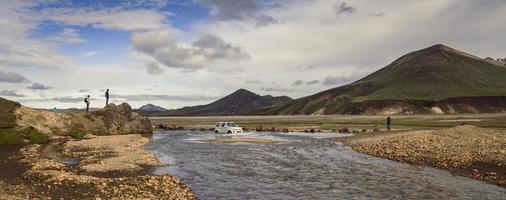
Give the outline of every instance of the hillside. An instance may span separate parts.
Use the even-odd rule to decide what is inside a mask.
[[[239,89],[233,93],[207,105],[203,105],[187,107],[166,111],[168,112],[153,112],[147,113],[142,111],[141,114],[149,116],[190,116],[233,115],[243,115],[253,110],[258,108],[276,105],[292,100],[291,98],[284,96],[274,97],[270,95],[261,96],[259,95],[244,89]]]
[[[321,92],[316,94],[291,101],[285,104],[268,108],[257,109],[249,114],[271,115],[282,114],[390,114],[401,113],[405,114],[482,112],[480,106],[484,106],[487,102],[493,105],[488,105],[487,113],[491,107],[497,108],[495,112],[506,112],[506,68],[467,53],[439,44],[431,47],[410,53],[401,57],[385,67],[353,83]],[[468,101],[473,101],[473,107],[459,104],[461,109],[453,109],[454,104],[459,101],[443,101],[447,99],[464,98]],[[436,104],[446,109],[434,107]],[[442,105],[438,102],[447,103]],[[484,101],[482,103],[474,101]]]
[[[146,111],[144,112],[155,111],[160,112],[164,111],[168,111],[168,110],[159,106],[158,106],[151,104],[148,104],[144,105],[137,109],[139,111]]]

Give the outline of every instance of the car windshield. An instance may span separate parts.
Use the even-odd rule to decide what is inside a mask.
[[[227,123],[227,126],[230,127],[237,127],[237,125],[235,123],[231,122]]]

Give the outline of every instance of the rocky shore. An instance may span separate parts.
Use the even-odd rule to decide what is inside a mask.
[[[0,179],[0,191],[2,195],[1,199],[30,199],[34,198],[45,199],[175,199],[197,199],[191,190],[181,181],[175,177],[167,175],[159,176],[149,174],[149,169],[162,165],[153,155],[142,149],[142,145],[148,143],[149,139],[140,135],[128,135],[100,136],[86,135],[85,139],[77,140],[67,137],[53,137],[48,145],[32,144],[28,145],[21,149],[17,155],[18,161],[26,170],[16,182],[12,177],[8,179]]]
[[[132,112],[132,108],[126,102],[119,105],[110,104],[103,108],[89,113],[58,113],[35,109],[23,106],[19,103],[0,98],[0,179],[0,199],[156,199],[196,199],[195,194],[180,180],[170,175],[156,176],[151,174],[149,170],[162,165],[157,158],[141,147],[150,140],[140,134],[152,134],[153,129],[150,120]]]
[[[380,133],[374,134],[358,134],[355,136],[347,138],[337,138],[333,139],[349,145],[355,150],[363,153],[398,161],[418,165],[425,165],[448,170],[452,173],[458,175],[465,176],[501,186],[506,188],[506,131],[497,129],[483,128],[465,125],[452,128],[437,130]]]

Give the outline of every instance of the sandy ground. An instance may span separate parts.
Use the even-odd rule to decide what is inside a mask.
[[[487,128],[482,128],[466,125],[447,129],[423,131],[392,132],[372,134],[359,134],[355,136],[347,138],[334,138],[329,140],[344,142],[357,151],[368,154],[393,160],[419,165],[425,165],[445,169],[455,174],[469,177],[506,187],[506,131],[502,130]]]
[[[116,136],[90,136],[82,140],[74,140],[67,138],[54,138],[50,144],[44,146],[35,144],[26,146],[19,151],[18,162],[28,169],[19,177],[3,177],[0,181],[1,199],[27,199],[31,198],[48,199],[60,198],[69,199],[196,199],[191,190],[181,181],[175,177],[166,175],[160,176],[150,175],[148,169],[162,164],[152,155],[141,148],[145,144],[150,140],[139,135],[118,135]]]

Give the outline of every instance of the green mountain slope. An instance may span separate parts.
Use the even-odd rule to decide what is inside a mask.
[[[419,114],[423,108],[431,105],[438,101],[450,98],[461,97],[506,96],[506,68],[502,66],[493,64],[480,58],[443,45],[438,44],[403,56],[387,66],[353,83],[288,102],[282,105],[258,109],[250,114],[334,114],[363,113],[368,107],[390,107],[398,109],[406,109]]]

